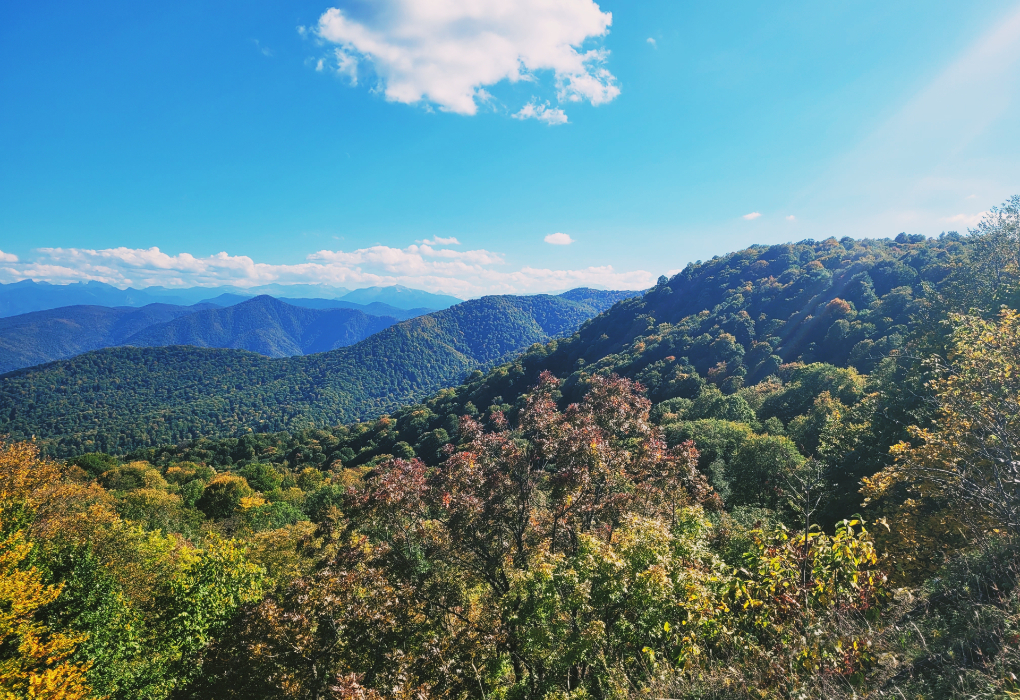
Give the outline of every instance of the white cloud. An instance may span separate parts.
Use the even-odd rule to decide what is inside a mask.
[[[646,39],[646,42],[652,46],[653,48],[657,48],[657,43],[655,39],[650,37]]]
[[[795,215],[791,215],[793,214],[786,216],[786,220],[791,221],[795,221],[796,219]]]
[[[959,214],[952,216],[943,218],[942,221],[947,223],[956,224],[961,224],[967,227],[976,227],[977,225],[988,212],[984,211],[973,215]]]
[[[544,241],[547,243],[554,245],[569,245],[575,242],[568,234],[557,232],[545,236]]]
[[[497,293],[532,293],[583,286],[623,289],[642,289],[653,286],[656,276],[644,270],[618,271],[609,265],[570,270],[541,269],[528,266],[509,270],[502,254],[481,249],[463,251],[446,248],[450,239],[438,238],[401,248],[378,245],[350,251],[322,250],[307,256],[304,261],[293,264],[258,263],[249,257],[222,252],[202,258],[188,253],[168,254],[155,247],[147,249],[115,248],[110,249],[38,248],[35,259],[22,261],[10,254],[1,254],[0,281],[15,281],[26,278],[57,283],[96,280],[122,287],[162,285],[168,287],[214,286],[228,284],[245,287],[271,283],[318,283],[349,287],[401,284],[409,287],[453,294],[462,298]]]
[[[454,245],[459,245],[460,241],[455,237],[441,237],[437,235],[430,239],[418,242],[431,246]]]
[[[977,194],[973,194],[968,196],[964,199],[975,199],[977,198]]]
[[[551,71],[561,100],[576,101],[586,100],[596,106],[610,101],[620,93],[615,77],[603,66],[609,53],[599,49],[582,50],[584,42],[606,35],[613,19],[611,13],[601,11],[593,0],[382,0],[354,5],[349,9],[330,8],[320,18],[315,32],[322,39],[339,45],[346,55],[371,64],[379,78],[381,89],[387,100],[410,104],[426,101],[445,111],[468,115],[475,114],[486,87],[504,81],[537,80],[538,72]]]
[[[349,79],[351,86],[357,86],[358,82],[357,75],[357,70],[359,61],[357,57],[349,53],[342,48],[338,48],[334,50],[334,55],[336,62],[336,73],[341,76],[345,76]]]
[[[13,263],[18,262],[18,258],[15,254],[6,253],[0,250],[0,262],[6,262]]]
[[[753,213],[746,214],[741,217],[747,220],[753,220],[758,218],[762,215],[758,212],[751,212]]]
[[[568,118],[566,114],[562,109],[549,107],[548,103],[544,104],[538,104],[534,101],[524,106],[521,110],[512,116],[516,119],[536,119],[544,122],[550,125],[556,125],[568,123]]]

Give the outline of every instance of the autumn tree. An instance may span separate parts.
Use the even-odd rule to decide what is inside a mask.
[[[584,399],[561,410],[556,403],[559,381],[547,373],[525,402],[515,427],[497,410],[486,423],[466,415],[459,421],[460,443],[438,469],[416,460],[392,460],[375,468],[361,489],[352,489],[339,510],[328,511],[320,530],[322,561],[319,571],[294,583],[280,602],[266,601],[246,616],[231,649],[220,649],[209,662],[210,674],[237,679],[241,660],[258,659],[265,669],[259,692],[268,697],[337,697],[347,678],[394,695],[424,693],[431,697],[487,696],[495,692],[533,697],[585,688],[603,697],[620,697],[652,672],[642,648],[662,644],[662,621],[709,612],[717,560],[708,552],[709,528],[703,511],[722,505],[696,468],[698,454],[689,443],[670,449],[648,418],[650,404],[636,383],[613,377],[592,376]],[[214,693],[230,693],[234,684],[225,680]]]
[[[80,635],[60,633],[47,628],[40,619],[43,608],[53,602],[61,593],[60,586],[46,586],[37,567],[25,565],[31,546],[19,530],[0,539],[0,696],[7,700],[82,700],[93,696],[86,677],[90,663],[75,663],[71,658],[84,637]]]
[[[931,558],[931,552],[942,550],[958,532],[977,533],[994,529],[1012,536],[1020,532],[1020,357],[1020,313],[1004,309],[996,320],[957,315],[952,318],[956,326],[949,355],[944,359],[936,356],[927,361],[935,378],[929,382],[936,419],[931,428],[910,427],[910,441],[894,445],[895,463],[873,477],[864,480],[866,497],[886,514],[901,536],[891,544],[919,566]]]

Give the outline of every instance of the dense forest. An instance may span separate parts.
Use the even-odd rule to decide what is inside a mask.
[[[147,348],[111,348],[0,376],[0,434],[41,440],[48,453],[63,456],[83,451],[116,451],[205,437],[326,426],[381,414],[460,382],[470,371],[504,362],[528,346],[572,333],[586,320],[633,293],[580,289],[558,296],[489,296],[399,323],[346,348],[299,357],[272,360],[250,352],[178,346]],[[353,312],[342,309],[315,311],[277,303],[268,308],[260,302],[249,302],[240,312],[237,307],[197,315],[206,321],[206,336],[215,335],[228,320],[233,330],[264,340],[258,320],[280,320],[280,307],[286,307],[281,324],[313,344],[324,330],[319,323],[301,324],[315,314],[329,318]],[[168,326],[185,342],[194,340],[190,315]]]
[[[752,248],[691,266],[639,297],[621,301],[568,337],[534,345],[516,359],[371,421],[324,428],[197,439],[109,454],[88,450],[59,462],[39,454],[45,443],[9,442],[0,449],[0,690],[15,698],[521,698],[1009,698],[1020,694],[1020,459],[1020,196],[992,212],[969,234],[875,240],[834,239]]]

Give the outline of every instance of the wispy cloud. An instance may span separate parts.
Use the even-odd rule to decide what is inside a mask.
[[[958,224],[970,228],[975,226],[988,214],[987,210],[973,215],[959,214],[943,218],[942,221],[953,224]]]
[[[253,39],[254,44],[260,53],[264,56],[268,57],[272,57],[275,53],[270,49],[262,45],[257,39]]]
[[[420,289],[453,294],[462,298],[495,293],[532,293],[581,286],[595,286],[620,289],[641,289],[653,285],[656,275],[644,270],[618,271],[610,265],[571,269],[549,269],[526,266],[509,270],[503,254],[486,250],[454,250],[443,246],[453,245],[449,238],[438,238],[401,248],[379,245],[353,250],[321,250],[292,265],[257,262],[249,256],[220,253],[204,257],[188,253],[168,254],[155,247],[146,249],[120,248],[103,249],[39,248],[33,260],[20,261],[15,255],[0,253],[0,280],[9,282],[27,278],[55,283],[96,280],[122,287],[162,285],[169,287],[212,286],[228,284],[245,287],[271,283],[318,283],[349,287],[399,284]],[[556,244],[572,242],[568,235],[560,233],[546,237]]]
[[[646,42],[654,48],[657,48],[657,43],[655,39],[651,37],[650,37],[646,39]]]
[[[569,235],[561,232],[555,232],[544,237],[544,241],[549,244],[556,245],[569,245],[575,242]]]
[[[335,71],[337,75],[347,78],[351,86],[357,86],[358,82],[358,67],[359,61],[357,57],[341,48],[337,48],[334,52],[335,67]]]
[[[550,125],[558,125],[568,123],[568,118],[566,114],[562,109],[549,107],[548,103],[544,104],[539,104],[533,101],[524,106],[521,110],[512,116],[516,119],[536,119],[544,122]]]
[[[460,241],[455,237],[441,237],[437,235],[430,239],[418,242],[431,246],[456,245],[460,245]]]
[[[298,29],[304,35],[313,31],[318,38],[339,46],[346,60],[370,63],[378,77],[381,91],[389,101],[411,104],[423,102],[438,106],[440,110],[469,115],[475,114],[486,87],[503,81],[538,80],[542,71],[551,71],[561,101],[587,101],[596,106],[611,101],[621,92],[615,78],[605,66],[609,52],[596,48],[581,50],[583,43],[606,36],[612,21],[612,13],[602,12],[594,0],[516,0],[512,2],[427,2],[420,0],[381,0],[344,9],[330,8],[320,17],[315,30]],[[344,70],[350,76],[352,64],[346,62]]]
[[[744,214],[742,218],[746,220],[753,220],[761,217],[761,213],[757,212],[750,212],[752,213]]]
[[[789,215],[786,218],[787,221],[795,221],[796,219],[795,215],[791,215],[793,214]]]

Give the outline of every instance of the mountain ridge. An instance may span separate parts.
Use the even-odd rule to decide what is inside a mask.
[[[354,345],[320,354],[272,359],[241,350],[202,349],[182,346],[153,348],[130,347],[105,349],[0,376],[0,430],[16,436],[36,434],[57,452],[71,451],[88,444],[92,449],[113,450],[190,439],[201,434],[230,434],[249,428],[261,431],[329,425],[390,411],[461,381],[470,371],[496,366],[532,345],[568,335],[597,312],[595,306],[546,295],[522,297],[492,296],[464,302],[451,308],[398,323]],[[108,429],[116,423],[124,424],[114,437]]]
[[[348,303],[362,306],[375,302],[406,311],[421,309],[438,310],[460,302],[456,297],[406,288],[398,285],[354,290],[326,285],[304,284],[271,284],[245,288],[228,285],[209,287],[190,287],[172,288],[153,286],[137,289],[130,287],[123,289],[98,281],[77,282],[68,284],[54,284],[26,279],[11,283],[0,283],[0,318],[70,306],[91,305],[112,307],[125,306],[138,308],[153,303],[163,303],[184,306],[212,300],[219,296],[231,295],[231,303],[266,294],[279,298],[316,299],[339,301],[353,294]]]

